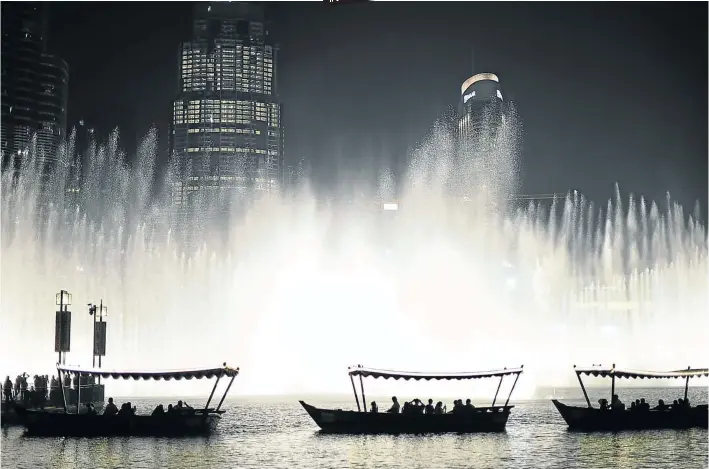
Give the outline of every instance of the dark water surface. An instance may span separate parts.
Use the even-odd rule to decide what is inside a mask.
[[[692,469],[709,467],[707,433],[705,429],[649,431],[586,434],[570,432],[548,399],[516,403],[504,434],[408,436],[360,436],[322,435],[295,399],[235,398],[227,402],[226,413],[216,434],[206,437],[180,439],[152,438],[35,438],[23,436],[21,428],[2,429],[2,467],[15,468],[309,468],[559,468],[639,469],[672,468]],[[624,392],[620,397],[647,397],[654,403],[658,397],[673,399],[682,396],[680,390],[650,389]],[[351,409],[354,403],[338,398],[309,399],[311,404]],[[140,412],[150,412],[158,400],[133,400]],[[576,390],[557,391],[555,396],[581,404]],[[691,389],[690,400],[694,403],[706,402],[706,389]],[[599,392],[589,392],[595,403]]]

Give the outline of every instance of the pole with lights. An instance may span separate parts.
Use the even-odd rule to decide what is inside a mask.
[[[89,308],[89,313],[93,318],[93,354],[92,352],[93,367],[96,367],[96,357],[98,357],[98,368],[101,368],[101,361],[102,356],[105,356],[106,346],[106,323],[104,320],[107,316],[107,312],[108,308],[104,305],[102,299],[99,305],[88,304]],[[100,376],[99,378],[99,385],[100,383]]]
[[[62,290],[56,294],[56,303],[59,307],[59,311],[56,311],[55,328],[55,352],[58,352],[58,361],[64,365],[66,352],[70,351],[71,313],[68,308],[72,301],[72,296],[68,291]]]

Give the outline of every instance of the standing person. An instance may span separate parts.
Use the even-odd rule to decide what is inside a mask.
[[[8,405],[10,403],[12,395],[12,383],[8,375],[3,385],[3,391],[5,399]]]

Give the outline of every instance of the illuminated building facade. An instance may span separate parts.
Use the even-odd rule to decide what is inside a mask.
[[[3,168],[19,166],[35,135],[37,147],[37,162],[46,166],[56,162],[58,146],[65,137],[67,118],[68,84],[69,73],[67,62],[46,52],[46,39],[47,5],[42,2],[2,2],[2,32],[1,89],[1,140]]]
[[[480,73],[469,78],[461,85],[461,96],[459,104],[459,135],[462,141],[473,141],[478,142],[494,133],[504,120],[506,111],[506,104],[504,100],[498,77],[491,73]]]
[[[282,109],[278,95],[277,68],[278,48],[269,34],[262,7],[258,5],[232,2],[217,2],[196,4],[192,39],[181,44],[179,71],[179,93],[173,104],[173,115],[171,133],[171,152],[179,167],[180,179],[173,187],[173,202],[181,206],[202,191],[209,195],[223,195],[234,192],[244,192],[250,189],[265,192],[277,191],[283,180],[283,148]]]

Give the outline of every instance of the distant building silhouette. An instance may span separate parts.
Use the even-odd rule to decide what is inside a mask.
[[[461,86],[461,97],[459,103],[459,135],[462,141],[473,141],[478,142],[487,137],[491,137],[501,124],[506,113],[507,105],[503,97],[499,79],[494,73],[479,73],[467,79]]]
[[[181,176],[172,186],[173,202],[181,206],[200,193],[222,197],[249,190],[268,192],[278,190],[283,182],[283,146],[282,109],[278,94],[277,66],[278,48],[269,32],[262,6],[250,3],[215,2],[211,3],[198,3],[195,8],[192,39],[182,43],[179,55],[179,93],[173,104],[173,114],[170,139],[170,149]]]
[[[2,11],[1,88],[1,144],[3,169],[9,167],[18,168],[32,143],[32,137],[36,135],[38,163],[45,166],[57,163],[57,148],[66,135],[69,70],[65,61],[46,52],[46,37],[47,7],[45,2],[3,2],[1,6]]]

